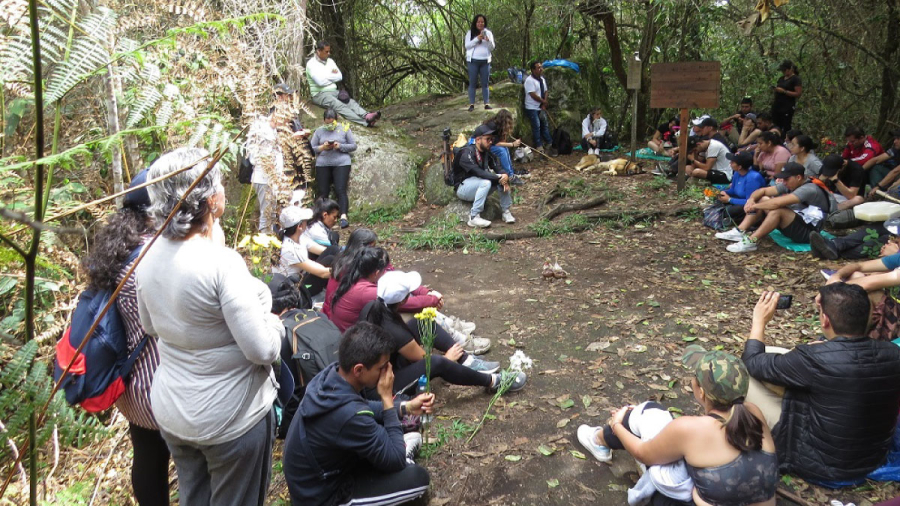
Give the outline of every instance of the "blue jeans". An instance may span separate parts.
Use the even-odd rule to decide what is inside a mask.
[[[480,76],[483,100],[485,104],[489,104],[489,87],[490,63],[486,60],[473,60],[467,62],[467,67],[469,80],[468,93],[470,105],[475,103],[476,84]]]
[[[552,143],[552,138],[549,129],[549,123],[546,114],[543,114],[543,110],[537,110],[525,109],[526,114],[531,124],[534,141],[533,148],[540,148],[545,143],[549,145]]]
[[[485,202],[490,192],[496,189],[499,193],[500,205],[502,211],[508,211],[511,205],[512,201],[511,193],[502,189],[499,185],[492,185],[492,181],[475,177],[469,177],[460,184],[456,191],[457,197],[464,201],[473,202],[470,214],[470,218],[479,214],[483,211]]]
[[[496,157],[504,171],[510,176],[514,176],[514,173],[509,152],[509,148],[492,145],[490,148],[490,152]]]

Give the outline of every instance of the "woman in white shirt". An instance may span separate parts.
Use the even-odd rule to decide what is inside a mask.
[[[311,209],[294,206],[286,206],[280,214],[280,220],[282,227],[282,244],[279,264],[273,268],[274,272],[287,276],[296,275],[301,276],[305,272],[323,279],[328,279],[331,273],[330,269],[310,259],[305,238],[302,237],[307,225],[307,221],[314,215]]]
[[[489,81],[491,56],[495,46],[495,41],[492,32],[487,29],[487,21],[485,15],[477,14],[472,21],[471,28],[466,33],[464,43],[466,51],[466,57],[469,80],[468,92],[470,105],[468,109],[471,113],[474,109],[476,84],[480,76],[484,105],[484,109],[492,109],[489,104]]]
[[[607,122],[602,116],[602,110],[598,107],[592,110],[582,121],[582,136],[581,145],[583,150],[588,154],[599,154],[600,149],[607,149],[604,143],[605,137],[607,130]]]

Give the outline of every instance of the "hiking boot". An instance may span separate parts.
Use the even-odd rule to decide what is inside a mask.
[[[505,223],[510,224],[512,224],[516,222],[516,220],[509,210],[503,211],[502,218],[502,219]]]
[[[479,213],[478,215],[473,216],[468,220],[467,225],[474,228],[486,228],[490,226],[491,222],[482,218]]]
[[[757,250],[757,241],[752,240],[749,236],[739,241],[727,246],[726,249],[727,251],[735,253],[751,252]]]
[[[462,365],[475,371],[487,374],[496,373],[500,368],[500,362],[492,362],[484,360],[480,357],[473,355],[469,355]]]
[[[341,220],[340,218],[340,227],[341,229],[345,229],[349,227],[349,223],[347,219],[346,218],[342,218]]]
[[[580,425],[577,430],[577,439],[588,452],[597,460],[601,462],[609,462],[612,458],[612,453],[610,448],[596,443],[596,434],[601,428],[597,427],[593,427],[586,425]]]
[[[518,176],[514,174],[509,177],[509,184],[513,186],[520,186],[526,184],[526,183],[523,179]]]
[[[492,383],[488,390],[490,392],[496,392],[504,380],[510,381],[512,382],[507,392],[515,392],[523,389],[527,381],[527,377],[525,373],[520,371],[517,372],[504,370],[499,373],[492,374]]]
[[[839,259],[839,253],[833,242],[823,236],[818,232],[810,232],[810,241],[811,251],[814,257],[833,261]]]
[[[422,435],[418,432],[409,432],[402,435],[406,446],[406,459],[408,464],[414,464],[414,459],[418,454],[422,446]]]
[[[470,104],[470,106],[468,108],[468,112],[473,112],[474,110],[474,104]]]
[[[715,238],[729,241],[738,242],[743,239],[743,233],[736,227],[727,231],[715,233]]]
[[[557,149],[551,146],[551,147],[548,154],[549,154],[550,157],[557,157],[558,155],[559,154]]]
[[[488,352],[491,347],[491,339],[472,336],[463,343],[463,348],[467,353],[475,355],[481,355]]]
[[[486,104],[484,106],[485,111],[486,110],[491,110],[493,109],[490,105]]]

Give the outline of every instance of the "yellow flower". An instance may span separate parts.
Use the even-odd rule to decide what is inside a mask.
[[[432,320],[432,321],[436,319],[437,313],[436,309],[432,307],[429,307],[424,309],[420,312],[414,315],[415,318],[419,320]]]
[[[253,264],[259,264],[261,260],[261,258],[257,256],[250,257]]]
[[[242,239],[238,244],[238,248],[242,248],[247,246],[247,245],[251,239],[251,235],[247,235],[242,238]]]
[[[254,235],[252,240],[256,245],[264,247],[268,246],[268,236],[264,234],[257,234],[259,235]]]
[[[270,245],[276,248],[280,249],[282,246],[281,242],[274,236],[270,238]]]

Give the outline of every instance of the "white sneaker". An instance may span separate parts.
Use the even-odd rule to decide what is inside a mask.
[[[454,328],[460,332],[466,335],[471,335],[476,328],[476,324],[472,322],[468,322],[460,319],[457,319],[454,323]]]
[[[503,221],[508,224],[512,224],[516,222],[516,220],[509,210],[505,211],[503,211],[502,216]]]
[[[486,228],[490,226],[491,222],[482,218],[481,218],[480,214],[469,218],[467,225],[474,228]]]
[[[491,342],[489,338],[475,337],[471,337],[463,344],[463,348],[467,353],[475,355],[480,355],[489,351],[491,347]]]
[[[601,462],[609,462],[612,458],[612,453],[610,448],[597,444],[595,438],[597,431],[602,429],[598,427],[593,427],[586,425],[580,425],[577,430],[577,439],[588,452],[596,459]]]
[[[743,239],[739,242],[726,246],[727,251],[735,253],[751,252],[757,250],[757,242],[752,240],[748,237]]]
[[[418,454],[421,448],[423,442],[421,433],[417,432],[408,432],[403,435],[406,448],[406,459],[408,464],[414,464],[414,459]]]
[[[742,241],[743,237],[743,233],[736,227],[724,232],[719,232],[714,235],[718,239],[736,242]]]

